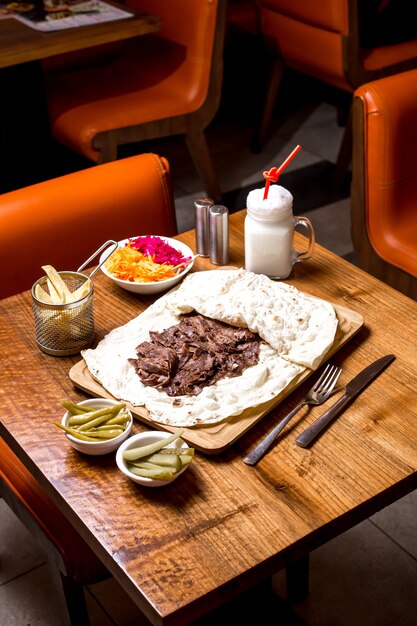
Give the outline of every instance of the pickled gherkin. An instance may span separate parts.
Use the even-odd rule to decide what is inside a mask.
[[[62,406],[67,409],[69,415],[66,425],[56,422],[53,423],[68,434],[83,441],[96,442],[117,437],[124,432],[130,421],[130,416],[126,408],[126,404],[121,402],[109,407],[98,408],[98,409],[68,401],[62,401]]]

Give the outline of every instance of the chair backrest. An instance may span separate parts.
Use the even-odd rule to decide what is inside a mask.
[[[227,0],[129,0],[128,6],[160,16],[163,26],[161,33],[134,38],[128,41],[109,63],[67,72],[48,74],[45,83],[51,132],[57,141],[98,163],[117,160],[120,146],[175,135],[185,135],[187,145],[197,170],[203,181],[207,194],[217,202],[221,202],[221,193],[204,132],[218,110],[221,95],[223,72],[223,55]]]
[[[159,234],[169,236],[177,234],[175,210],[168,161],[154,154],[143,154],[84,170],[4,194],[0,198],[0,299],[30,288],[36,279],[42,275],[41,266],[49,263],[59,270],[76,270],[97,249],[108,239],[118,240],[141,234]]]
[[[227,8],[227,25],[235,27],[245,32],[255,36],[259,33],[258,12],[257,0],[229,0]]]
[[[365,84],[356,90],[354,96],[353,123],[352,220],[352,239],[360,263],[366,270],[407,294],[417,298],[417,170],[417,98],[415,88],[417,70],[412,70]]]
[[[215,46],[216,21],[218,13],[226,13],[221,7],[226,5],[225,0],[127,0],[126,5],[141,11],[156,15],[162,19],[162,28],[156,36],[164,37],[186,48],[185,59],[180,71],[186,71],[186,80],[193,85],[195,110],[204,103],[207,97],[211,75],[213,50]]]
[[[361,4],[361,0],[320,0],[320,2],[307,2],[303,0],[258,0],[261,7],[261,29],[270,45],[275,45],[287,65],[349,92],[365,82],[413,68],[417,66],[417,40],[380,47],[376,49],[365,49],[362,42],[361,23],[365,1]]]
[[[348,23],[347,0],[320,0],[320,2],[307,2],[304,0],[291,0],[291,3],[286,0],[257,0],[261,6],[280,13],[308,25],[333,32],[343,33],[347,33]]]
[[[318,2],[307,2],[303,0],[259,0],[261,11],[260,17],[261,29],[267,44],[281,56],[286,64],[294,69],[308,74],[345,90],[350,90],[344,75],[342,35],[347,35],[349,27],[348,14],[348,0],[322,0]]]

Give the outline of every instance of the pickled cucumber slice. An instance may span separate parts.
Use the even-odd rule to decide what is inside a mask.
[[[159,451],[171,443],[177,440],[183,433],[185,429],[180,429],[169,437],[155,442],[151,444],[140,446],[133,448],[127,449],[123,452],[123,456],[124,460],[129,461],[133,461],[138,459],[142,459],[151,455]]]

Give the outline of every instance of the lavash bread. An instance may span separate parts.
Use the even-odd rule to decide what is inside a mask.
[[[288,360],[312,369],[316,368],[333,342],[337,326],[337,319],[333,308],[330,303],[306,295],[287,283],[274,281],[263,275],[242,270],[217,270],[192,274],[182,284],[175,293],[169,304],[175,315],[195,310],[201,314],[233,325],[246,327],[257,333],[275,349],[279,355]]]
[[[130,403],[134,406],[145,406],[155,422],[172,426],[192,426],[200,424],[213,424],[277,397],[293,380],[308,368],[315,369],[333,342],[337,326],[337,319],[332,306],[326,302],[303,294],[290,285],[275,282],[266,277],[241,270],[214,270],[190,274],[180,286],[159,299],[145,311],[125,325],[110,332],[95,348],[83,351],[82,355],[91,374],[116,398]],[[267,343],[261,343],[258,364],[246,369],[240,377],[223,379],[206,388],[197,396],[170,397],[163,391],[143,385],[128,358],[135,358],[137,345],[149,339],[149,331],[161,331],[179,322],[181,314],[195,310],[203,315],[258,332]]]

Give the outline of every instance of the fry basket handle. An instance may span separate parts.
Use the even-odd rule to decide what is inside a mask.
[[[109,253],[105,257],[101,263],[94,269],[90,275],[90,279],[92,278],[113,252],[117,249],[118,245],[117,241],[112,240],[108,240],[97,250],[78,268],[77,272],[81,272],[86,266],[88,266],[93,259],[108,246],[112,246]]]

